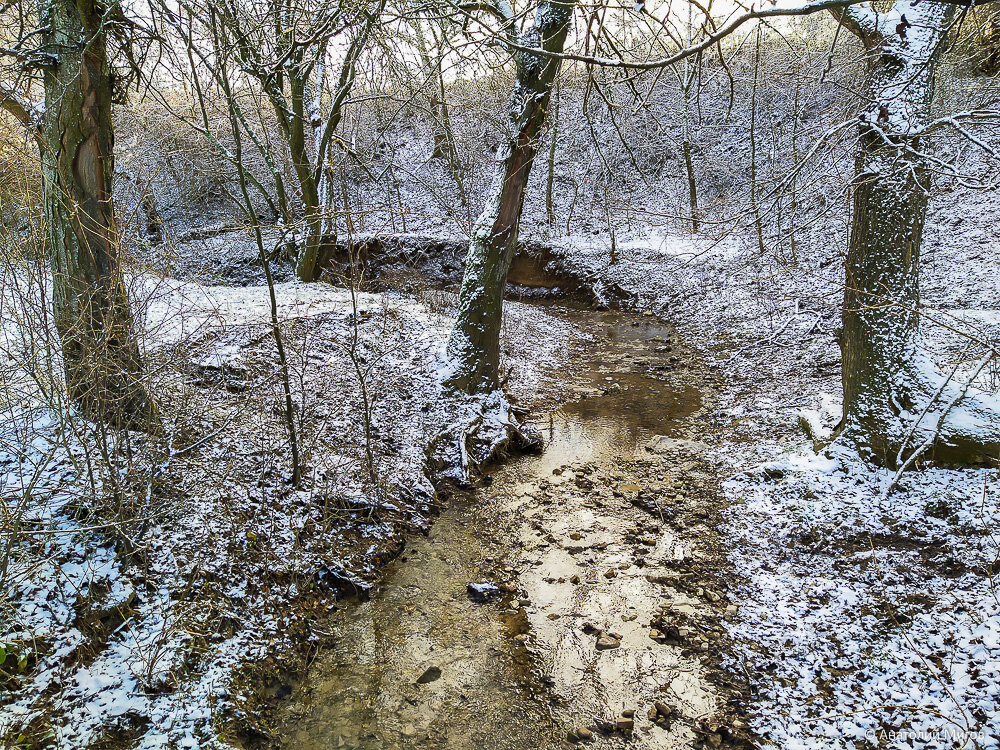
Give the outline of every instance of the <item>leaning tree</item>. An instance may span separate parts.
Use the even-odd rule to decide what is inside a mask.
[[[0,105],[34,135],[41,154],[47,250],[51,260],[54,323],[60,340],[66,385],[71,398],[87,415],[109,424],[148,429],[157,425],[155,405],[142,380],[142,358],[124,281],[112,199],[114,133],[112,123],[112,72],[108,57],[109,28],[122,35],[135,28],[117,5],[108,8],[93,0],[40,0],[35,18],[26,7],[19,7],[21,34],[14,47],[4,51],[19,62],[20,78],[0,87]],[[32,103],[27,95],[40,70],[45,103]]]
[[[466,259],[458,306],[458,316],[446,347],[453,368],[445,382],[453,391],[473,394],[494,391],[499,385],[500,334],[504,290],[516,246],[526,186],[538,147],[576,0],[542,0],[538,3],[532,26],[518,37],[513,31],[513,20],[503,9],[505,4],[475,4],[476,9],[485,7],[505,24],[516,63],[516,77],[509,103],[511,133],[501,146],[493,184],[484,209],[475,225]]]

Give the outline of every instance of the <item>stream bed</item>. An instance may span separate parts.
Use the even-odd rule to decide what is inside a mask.
[[[702,405],[702,393],[673,374],[685,355],[671,330],[648,315],[553,310],[595,336],[569,385],[572,398],[534,423],[546,440],[543,453],[517,457],[494,470],[489,482],[468,496],[451,498],[426,537],[412,538],[368,600],[337,611],[328,626],[335,644],[321,652],[282,714],[283,748],[453,748],[458,749],[555,748],[605,735],[631,738],[637,747],[679,748],[696,746],[698,721],[712,714],[718,702],[697,653],[708,647],[675,626],[657,639],[656,625],[697,615],[704,602],[681,585],[678,567],[696,553],[693,545],[666,522],[670,507],[699,468],[697,453],[705,446],[689,440],[690,419]],[[469,584],[486,584],[487,602],[476,601]]]

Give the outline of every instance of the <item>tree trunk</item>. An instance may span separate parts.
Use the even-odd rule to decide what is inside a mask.
[[[1000,450],[997,402],[991,395],[968,393],[969,383],[957,383],[938,369],[921,350],[919,339],[919,255],[928,202],[929,177],[918,136],[932,102],[935,69],[942,54],[954,8],[939,2],[919,6],[900,1],[891,12],[876,14],[862,5],[843,10],[845,26],[858,34],[869,50],[870,107],[859,116],[859,141],[853,199],[853,218],[848,247],[841,337],[844,407],[839,433],[876,461],[892,468],[908,465],[917,455],[955,462],[976,462]]]
[[[42,0],[42,12],[49,26],[45,44],[59,51],[57,64],[45,70],[46,109],[40,129],[44,187],[44,209],[52,262],[54,320],[61,341],[66,382],[70,397],[89,415],[105,423],[138,428],[156,427],[155,407],[143,383],[140,353],[122,274],[112,207],[113,135],[111,115],[111,83],[101,11],[86,0]]]
[[[491,391],[499,386],[499,343],[504,289],[515,249],[525,190],[538,145],[560,59],[527,52],[516,54],[516,79],[510,102],[512,135],[502,153],[494,179],[491,196],[474,229],[465,263],[465,271],[460,293],[457,319],[448,343],[448,353],[455,367],[445,382],[452,390],[471,394]],[[576,0],[559,1],[542,0],[537,8],[532,28],[521,37],[520,45],[553,53],[562,52]]]
[[[846,260],[846,274],[841,337],[845,424],[851,425],[857,439],[885,462],[899,447],[901,425],[899,414],[915,410],[914,383],[907,373],[917,360],[919,285],[919,253],[927,203],[927,179],[912,159],[899,158],[898,150],[883,143],[880,135],[863,126],[856,169],[857,173],[853,197],[853,217]]]
[[[548,168],[545,189],[545,200],[546,222],[553,227],[555,223],[554,193],[555,171],[555,162],[558,140],[558,122],[560,90],[557,84],[552,107],[552,115],[548,162]]]
[[[685,137],[682,143],[682,151],[686,169],[692,233],[698,233],[700,224],[699,217],[697,193],[697,184],[692,155],[692,146],[687,133],[687,125],[685,122]]]

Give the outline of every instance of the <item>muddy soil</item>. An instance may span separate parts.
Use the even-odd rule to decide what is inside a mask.
[[[535,411],[547,445],[541,455],[521,456],[496,469],[476,493],[449,497],[428,537],[412,539],[368,601],[339,610],[325,626],[330,640],[281,711],[277,735],[283,748],[555,748],[582,742],[616,742],[646,748],[742,746],[745,733],[739,711],[746,691],[720,667],[727,648],[721,620],[738,616],[738,608],[727,599],[718,574],[725,566],[715,530],[722,497],[702,440],[714,429],[703,417],[714,397],[714,377],[668,328],[648,315],[561,311],[596,339],[581,349],[576,372],[567,374],[568,401]]]

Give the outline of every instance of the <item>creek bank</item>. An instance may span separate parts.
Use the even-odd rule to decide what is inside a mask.
[[[387,291],[419,296],[434,292],[456,293],[461,283],[468,242],[460,239],[412,233],[373,233],[356,235],[351,240],[335,242],[324,275],[336,283],[354,278],[365,291],[382,292]],[[508,276],[506,299],[571,303],[594,309],[627,309],[634,306],[639,297],[623,286],[582,269],[567,261],[565,248],[535,239],[519,241]],[[177,278],[198,280],[207,284],[262,285],[264,276],[255,242],[246,228],[228,225],[218,225],[184,233],[177,238],[178,251],[167,260],[168,272]],[[272,270],[277,280],[284,281],[293,278],[293,268],[286,258],[277,254],[272,259]],[[263,227],[265,246],[282,247],[282,235],[280,226]]]
[[[740,707],[748,695],[720,666],[728,647],[723,621],[738,615],[715,576],[725,565],[714,529],[720,502],[718,480],[700,442],[701,416],[713,398],[714,378],[670,330],[648,315],[551,310],[591,333],[594,340],[578,346],[576,365],[566,382],[537,396],[535,426],[547,438],[543,454],[517,457],[491,471],[474,494],[450,494],[428,536],[412,538],[403,554],[390,564],[370,600],[341,610],[320,628],[330,634],[308,674],[275,720],[276,747],[550,747],[608,737],[628,738],[637,747],[741,746],[747,734]],[[468,583],[492,583],[500,595],[480,604],[469,599]]]

